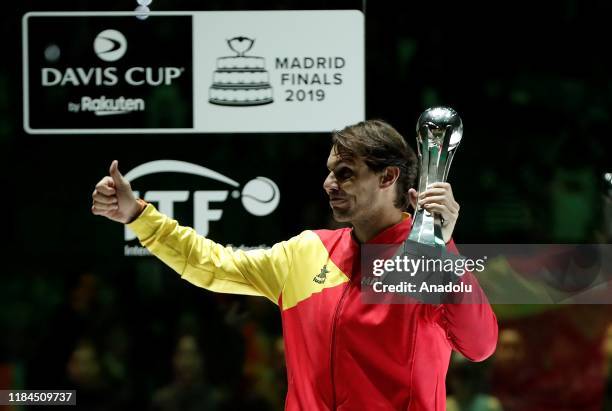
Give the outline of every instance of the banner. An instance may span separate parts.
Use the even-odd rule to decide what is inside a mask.
[[[31,12],[23,16],[23,57],[24,129],[30,134],[75,133],[192,133],[277,132],[326,132],[363,120],[365,113],[364,36],[364,14],[355,10],[320,11],[152,12],[144,16],[131,12]]]

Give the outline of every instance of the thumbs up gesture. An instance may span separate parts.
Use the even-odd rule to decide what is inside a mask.
[[[135,196],[128,181],[123,176],[119,171],[118,166],[118,161],[114,160],[111,164],[109,171],[110,175],[103,178],[97,183],[95,189],[92,194],[93,202],[91,210],[93,214],[103,216],[115,221],[122,223],[128,223],[132,221],[140,214],[142,207]]]

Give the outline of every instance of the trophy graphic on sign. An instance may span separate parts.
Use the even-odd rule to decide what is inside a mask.
[[[237,55],[217,58],[216,70],[213,75],[213,83],[209,90],[209,103],[225,106],[257,106],[272,103],[273,99],[272,88],[269,81],[269,74],[265,68],[265,59],[262,57],[245,55],[255,44],[255,39],[239,36],[227,40],[228,47]]]
[[[424,192],[431,183],[446,181],[452,160],[462,138],[463,132],[463,126],[461,118],[453,109],[445,107],[434,107],[426,110],[422,113],[417,122],[417,142],[419,162],[419,173],[418,192]],[[415,213],[412,230],[408,240],[425,245],[437,247],[445,247],[441,229],[441,217],[435,213],[430,212],[419,206]]]

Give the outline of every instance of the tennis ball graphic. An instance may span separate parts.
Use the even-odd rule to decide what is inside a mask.
[[[280,195],[278,187],[272,180],[264,177],[257,177],[247,183],[242,190],[241,200],[244,207],[250,214],[257,216],[264,216],[273,212],[279,204],[280,199]]]

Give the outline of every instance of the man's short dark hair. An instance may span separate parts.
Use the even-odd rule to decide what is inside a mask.
[[[413,149],[408,145],[403,137],[389,124],[381,120],[367,120],[348,126],[341,130],[332,132],[332,144],[336,149],[340,157],[361,157],[372,171],[379,172],[390,166],[398,167],[401,171],[396,186],[396,198],[394,204],[398,209],[406,210],[410,204],[408,190],[414,186],[417,174],[417,157]]]

